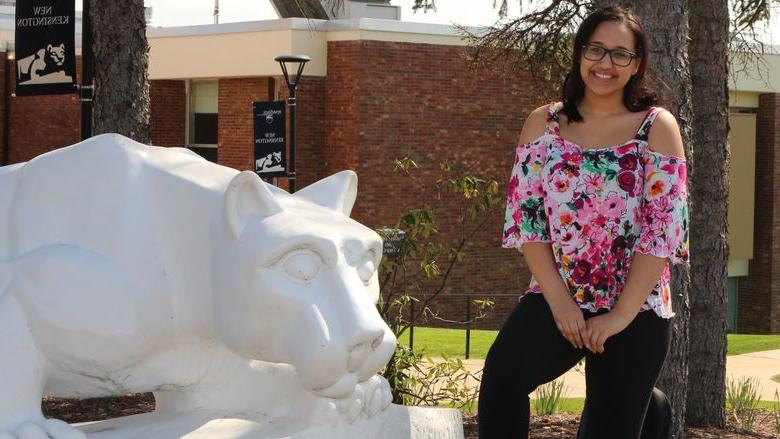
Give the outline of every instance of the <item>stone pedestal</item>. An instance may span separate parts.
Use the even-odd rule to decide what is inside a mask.
[[[331,426],[306,426],[292,419],[268,421],[260,414],[245,416],[227,416],[214,412],[194,412],[181,414],[161,413],[150,413],[99,422],[77,425],[79,429],[87,434],[88,439],[171,439],[175,438],[194,439],[340,439],[350,438],[369,439],[460,439],[464,437],[460,412],[453,409],[410,407],[391,405],[382,413],[371,419],[357,421],[353,424],[343,423]]]

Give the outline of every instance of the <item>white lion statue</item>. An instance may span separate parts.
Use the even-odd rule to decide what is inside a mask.
[[[118,135],[103,135],[40,156],[28,162],[0,168],[0,379],[0,438],[89,438],[256,437],[328,437],[329,431],[336,437],[388,437],[388,418],[375,426],[385,433],[353,434],[349,429],[374,419],[385,419],[392,398],[387,382],[376,374],[395,351],[396,339],[376,310],[379,291],[376,271],[382,254],[382,242],[376,233],[348,217],[356,198],[356,175],[348,171],[332,175],[292,195],[263,182],[255,175],[210,163],[184,148],[149,147]],[[84,426],[73,426],[41,416],[41,394],[65,397],[92,397],[124,394],[130,392],[155,392],[157,412]],[[461,433],[428,436],[463,437]],[[232,418],[233,430],[222,428]]]

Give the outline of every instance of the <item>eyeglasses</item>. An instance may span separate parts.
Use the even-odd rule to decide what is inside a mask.
[[[629,65],[633,59],[638,57],[638,55],[622,49],[614,49],[610,50],[597,45],[586,44],[582,46],[582,53],[585,59],[592,61],[601,61],[607,53],[609,55],[612,63],[617,66],[625,67]]]

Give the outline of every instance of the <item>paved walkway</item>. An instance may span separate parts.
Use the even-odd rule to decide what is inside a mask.
[[[775,391],[780,392],[780,384],[771,380],[772,376],[780,374],[780,350],[773,350],[746,354],[727,357],[727,378],[738,379],[743,376],[756,378],[759,382],[760,390],[760,399],[770,401],[774,400]],[[585,397],[585,389],[584,367],[575,367],[563,376],[567,397]],[[483,359],[470,359],[463,362],[469,370],[475,372],[481,370],[483,366]]]

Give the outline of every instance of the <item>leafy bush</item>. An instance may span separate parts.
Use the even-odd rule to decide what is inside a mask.
[[[456,265],[462,261],[465,247],[483,227],[495,211],[503,208],[503,198],[498,197],[498,182],[470,175],[455,175],[447,163],[439,163],[440,175],[433,188],[425,188],[412,172],[419,167],[410,157],[394,160],[393,171],[404,173],[411,181],[410,185],[420,189],[422,201],[434,199],[445,202],[449,206],[457,206],[457,236],[442,237],[439,233],[439,224],[433,211],[426,208],[415,208],[402,213],[393,228],[382,228],[376,231],[386,240],[395,240],[395,253],[384,256],[380,267],[380,299],[378,307],[380,313],[398,338],[423,316],[443,320],[429,307],[445,289]],[[469,390],[465,385],[466,380],[477,380],[476,376],[465,369],[461,360],[448,358],[437,362],[400,345],[382,373],[392,387],[395,404],[438,405],[444,404],[462,407],[473,403],[476,390]],[[488,299],[478,298],[473,300],[477,313],[470,321],[479,320],[494,303]]]

